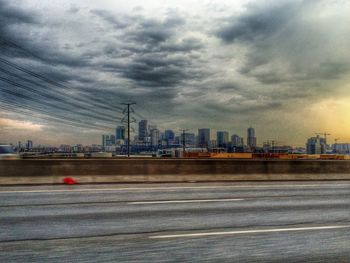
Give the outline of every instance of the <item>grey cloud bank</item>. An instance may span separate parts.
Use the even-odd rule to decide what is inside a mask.
[[[350,123],[340,131],[333,125],[327,126],[327,119],[314,121],[323,114],[311,115],[312,110],[324,101],[334,101],[350,98],[348,86],[350,64],[349,3],[341,1],[278,1],[214,2],[192,3],[188,7],[174,4],[162,5],[152,2],[133,6],[117,1],[103,1],[103,6],[97,7],[88,1],[63,1],[44,4],[40,1],[12,1],[0,0],[0,105],[0,119],[22,120],[42,125],[41,131],[28,132],[27,138],[46,138],[47,143],[67,142],[98,143],[101,133],[112,132],[114,127],[120,123],[121,113],[121,103],[127,100],[136,102],[136,111],[162,128],[178,129],[183,128],[195,129],[205,127],[244,135],[249,124],[255,127],[260,140],[276,138],[287,143],[302,145],[307,137],[322,129],[332,129],[332,133],[340,133],[344,138],[346,131],[350,133]],[[15,128],[11,129],[4,124],[0,134],[6,140],[15,142],[24,132]],[[33,75],[13,67],[4,60],[29,70]],[[343,112],[339,119],[346,118],[350,112]],[[50,79],[51,83],[34,74]]]

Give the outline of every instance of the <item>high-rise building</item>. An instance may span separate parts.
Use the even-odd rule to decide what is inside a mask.
[[[151,133],[151,146],[153,147],[157,147],[159,146],[160,134],[159,130],[157,129],[152,129],[150,133]]]
[[[255,132],[254,128],[251,127],[247,129],[247,143],[248,147],[253,148],[255,148],[257,145],[257,140],[255,136]]]
[[[26,145],[26,149],[28,150],[32,150],[33,146],[33,141],[29,140],[28,140]]]
[[[217,131],[217,146],[220,147],[227,147],[229,140],[229,133],[226,131]]]
[[[208,128],[200,128],[202,129],[198,129],[198,146],[201,147],[207,147],[209,146],[210,138],[210,129]]]
[[[105,147],[109,145],[109,141],[110,141],[109,135],[102,135],[102,147]]]
[[[116,129],[116,140],[125,140],[125,126],[118,126]]]
[[[318,136],[316,137],[312,137],[307,140],[306,146],[306,150],[307,154],[322,154],[326,153],[326,143],[325,139]]]
[[[175,134],[173,130],[165,130],[164,135],[164,139],[166,143],[166,145],[169,145],[167,146],[174,144],[175,142]]]
[[[116,143],[116,136],[114,135],[110,135],[110,143],[111,145],[115,145]]]
[[[232,146],[236,147],[240,147],[244,145],[243,138],[235,134],[231,136],[231,140]]]
[[[165,130],[165,133],[164,134],[165,140],[174,140],[175,138],[175,134],[173,130]]]
[[[147,137],[149,136],[148,131],[148,121],[146,120],[141,120],[139,123],[138,131],[139,139],[140,141],[144,141],[146,138]]]
[[[180,139],[182,140],[178,143],[183,144],[184,140],[185,142],[186,147],[194,147],[196,144],[195,136],[196,137],[194,133],[183,133],[185,134],[181,134]]]

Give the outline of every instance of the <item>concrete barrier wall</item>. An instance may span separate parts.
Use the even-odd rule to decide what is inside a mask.
[[[77,179],[79,183],[106,183],[147,182],[176,182],[199,181],[278,180],[346,180],[350,179],[350,161],[342,160],[248,160],[214,159],[138,159],[80,159],[12,160],[0,161],[0,185],[13,184],[42,184],[61,183],[64,177],[71,176]]]

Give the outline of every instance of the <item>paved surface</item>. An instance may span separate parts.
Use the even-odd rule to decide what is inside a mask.
[[[350,182],[341,182],[302,182],[194,184],[100,185],[62,186],[0,187],[0,262],[350,262]]]

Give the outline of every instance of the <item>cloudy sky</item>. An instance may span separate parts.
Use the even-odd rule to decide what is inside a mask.
[[[62,143],[99,143],[102,133],[112,134],[115,126],[120,124],[123,108],[122,102],[135,101],[135,120],[148,119],[161,130],[186,128],[194,132],[203,127],[211,128],[213,137],[217,130],[225,130],[246,137],[246,129],[251,125],[255,128],[259,144],[266,140],[273,140],[292,145],[304,145],[307,137],[313,136],[317,132],[331,132],[331,142],[338,137],[343,142],[350,142],[350,2],[338,0],[315,1],[283,0],[260,1],[224,0],[220,1],[198,0],[157,1],[137,0],[121,1],[117,0],[79,1],[0,0],[0,140],[4,142],[14,142],[32,139],[36,143],[58,145]]]

